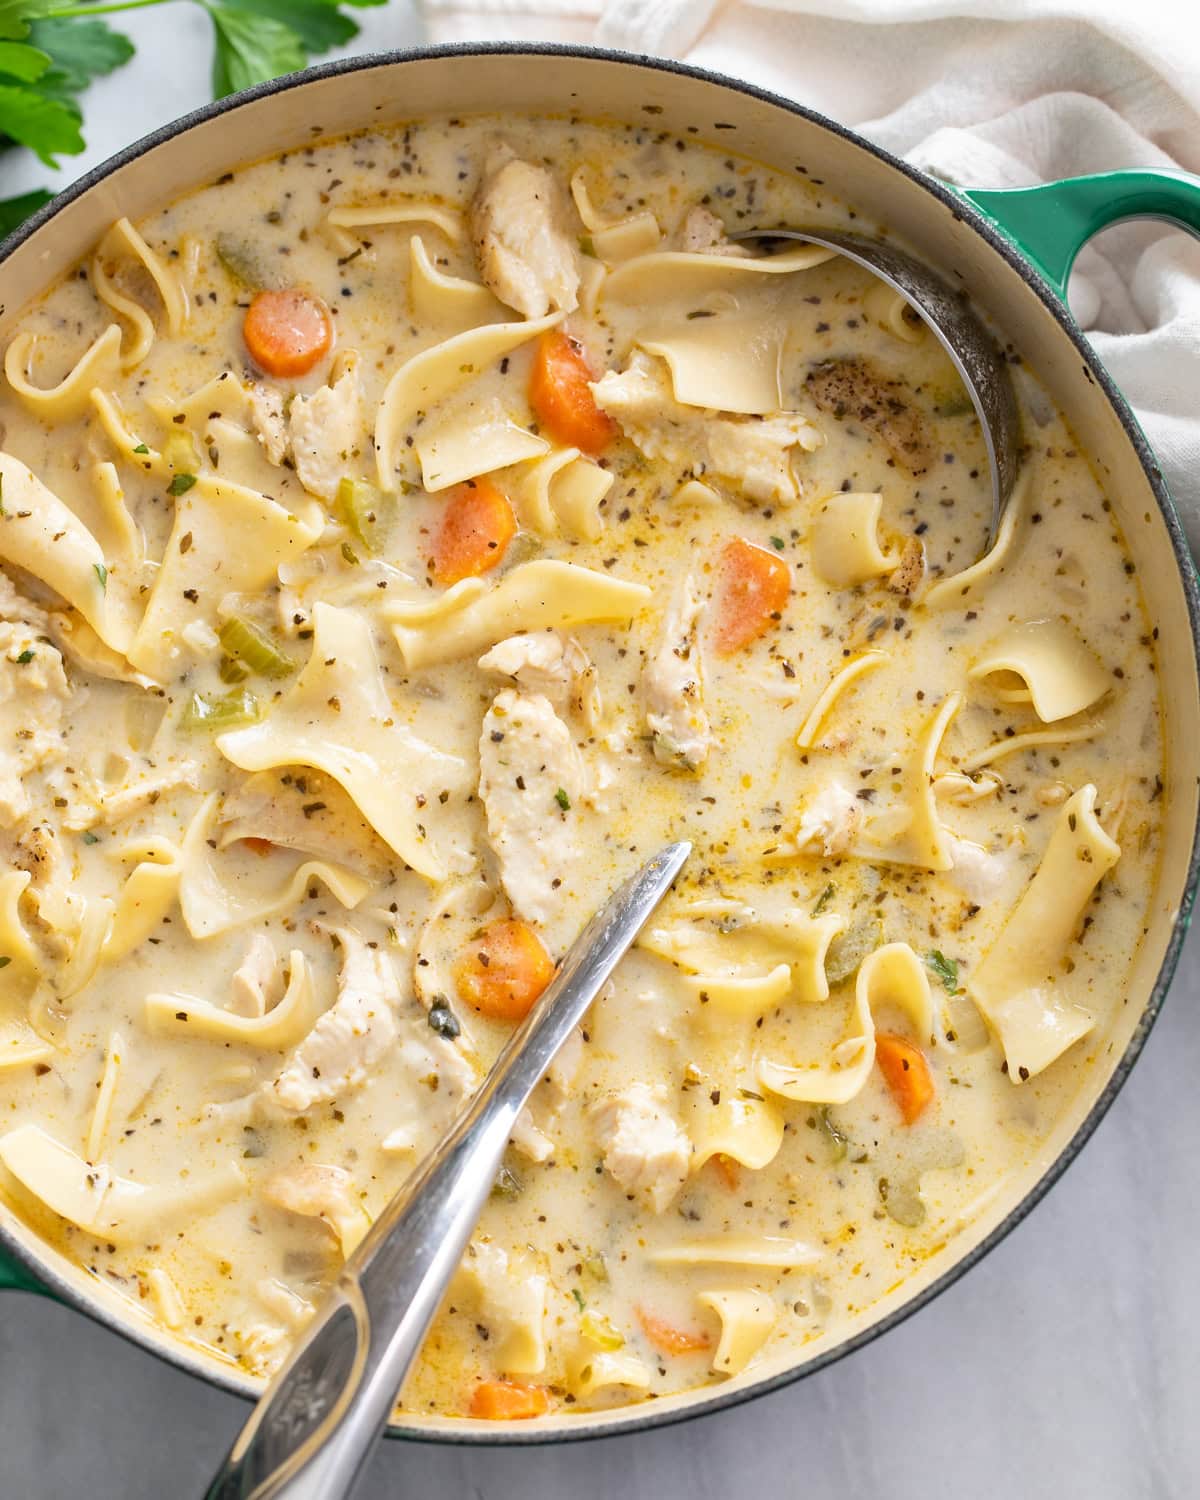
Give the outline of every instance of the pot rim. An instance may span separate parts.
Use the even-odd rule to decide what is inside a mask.
[[[769,104],[869,152],[962,220],[1029,285],[1075,348],[1086,375],[1112,406],[1147,478],[1171,543],[1191,625],[1193,655],[1200,670],[1200,589],[1186,536],[1154,454],[1129,405],[1054,288],[1017,246],[964,196],[855,131],[792,100],[750,83],[676,60],[588,45],[529,42],[469,42],[377,51],[334,60],[291,73],[198,108],[150,132],[85,173],[0,242],[0,269],[17,249],[71,203],[149,151],[205,123],[256,102],[325,79],[385,67],[457,57],[498,56],[578,59],[677,75]],[[780,1390],[835,1363],[892,1330],[952,1286],[1022,1222],[1078,1156],[1122,1089],[1162,1008],[1186,938],[1200,877],[1200,822],[1198,818],[1183,887],[1162,961],[1139,1020],[1119,1061],[1074,1134],[1020,1200],[989,1233],[934,1280],[886,1315],[806,1361],[744,1386],[710,1387],[707,1395],[680,1408],[651,1403],[624,1409],[629,1415],[614,1422],[573,1421],[560,1427],[459,1430],[391,1423],[386,1436],[448,1445],[512,1447],[603,1439],[671,1426],[723,1411]],[[57,1298],[162,1360],[242,1399],[256,1399],[244,1380],[192,1358],[183,1343],[172,1344],[93,1301],[0,1224],[0,1248]]]

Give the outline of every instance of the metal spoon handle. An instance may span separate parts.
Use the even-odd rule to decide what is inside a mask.
[[[351,1259],[251,1415],[207,1493],[207,1500],[340,1500],[349,1494],[388,1417],[493,1185],[513,1124],[555,1054],[602,988],[680,870],[692,847],[685,841],[668,846],[618,889],[569,950],[554,980],[511,1037],[467,1110],[387,1207]]]

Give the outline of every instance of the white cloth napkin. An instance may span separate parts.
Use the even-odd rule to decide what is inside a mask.
[[[1141,166],[1180,167],[1200,175],[1200,5],[1192,0],[946,0],[433,0],[421,0],[432,41],[545,40],[584,42],[679,58],[751,81],[835,118],[936,175],[962,186],[1021,187],[1079,173]],[[1071,285],[1071,307],[1146,429],[1183,516],[1196,555],[1200,549],[1200,243],[1158,225],[1132,224],[1111,231],[1081,253]]]

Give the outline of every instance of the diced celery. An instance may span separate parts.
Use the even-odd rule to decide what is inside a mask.
[[[252,290],[260,290],[269,285],[271,279],[266,275],[260,255],[250,243],[223,232],[216,237],[215,246],[218,259],[235,280]]]
[[[614,1351],[623,1347],[625,1340],[606,1316],[590,1310],[584,1312],[580,1320],[580,1331],[583,1337],[602,1350]]]
[[[371,555],[376,556],[383,552],[396,518],[396,497],[365,481],[346,477],[341,480],[337,493],[337,507],[341,518],[353,535]]]
[[[198,693],[194,693],[181,721],[185,729],[218,732],[257,721],[262,713],[257,697],[244,688],[216,698],[210,698]]]
[[[244,616],[233,615],[222,624],[219,634],[220,642],[226,653],[251,671],[267,678],[278,679],[289,675],[296,669],[296,663],[276,646],[270,635]]]

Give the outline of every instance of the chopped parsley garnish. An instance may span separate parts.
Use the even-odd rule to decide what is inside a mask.
[[[7,967],[12,961],[10,957],[6,956],[0,956],[0,969]]]
[[[89,830],[84,832],[82,836],[83,842],[87,845],[93,845],[99,842],[99,836]]]
[[[570,809],[571,803],[568,794],[564,788],[560,787],[555,791],[555,800],[560,808],[564,812]]]
[[[34,659],[35,653],[32,649],[27,648],[20,653],[15,659],[18,664],[24,665],[29,663]]]
[[[108,570],[105,564],[94,564],[93,567],[100,584],[102,591],[106,591],[108,575]]]
[[[461,1030],[461,1026],[454,1014],[444,1000],[439,998],[431,1007],[428,1013],[428,1022],[431,1028],[440,1035],[448,1039],[453,1039],[459,1037]]]
[[[771,536],[770,541],[776,550],[780,551],[784,550],[785,544],[784,540],[777,536]]]
[[[584,1311],[586,1307],[586,1303],[582,1294],[578,1288],[572,1288],[572,1295],[580,1312]]]
[[[193,474],[180,472],[173,476],[168,487],[168,493],[176,497],[188,492],[197,482],[197,477]]]
[[[811,910],[811,915],[815,917],[821,915],[836,892],[836,887],[831,881],[824,888]]]
[[[143,442],[135,446],[132,450],[133,454],[144,455],[149,453],[149,449],[147,444]]]
[[[958,988],[958,961],[947,959],[940,950],[932,950],[925,955],[925,964],[940,980],[947,992],[952,995],[956,993]]]

